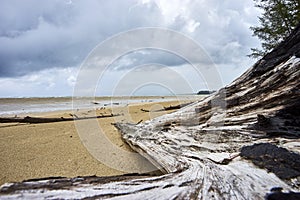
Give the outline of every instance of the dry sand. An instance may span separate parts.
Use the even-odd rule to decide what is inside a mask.
[[[0,124],[0,184],[7,182],[15,182],[29,179],[58,176],[67,177],[85,176],[90,175],[105,176],[118,175],[126,173],[112,168],[102,163],[93,157],[84,146],[81,141],[73,121],[69,122],[63,122],[40,124],[24,124],[18,123]],[[136,123],[143,119],[143,121],[174,111],[166,111],[154,112],[154,111],[171,105],[174,106],[184,102],[173,101],[171,102],[161,102],[133,104],[126,107],[115,107],[112,109],[105,109],[97,110],[97,115],[115,113],[113,114],[124,113],[126,114],[118,117],[105,118],[97,119],[102,129],[112,143],[124,150],[128,151],[132,151],[126,143],[124,143],[118,130],[111,124],[117,121]],[[70,117],[71,111],[49,113],[33,114],[29,116],[58,117]],[[128,167],[131,165],[130,158],[124,158],[119,162],[125,162]],[[83,116],[91,115],[94,112],[88,111],[80,111]],[[152,112],[145,112],[140,109],[150,110]]]

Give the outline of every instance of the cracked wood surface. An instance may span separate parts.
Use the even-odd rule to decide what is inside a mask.
[[[31,198],[38,198],[55,199],[59,198],[72,199],[104,199],[108,198],[115,199],[265,199],[278,198],[283,196],[287,199],[299,198],[300,176],[299,156],[300,152],[300,100],[299,95],[300,91],[300,25],[291,36],[274,50],[232,83],[228,86],[211,95],[205,99],[187,106],[173,113],[162,116],[146,122],[133,125],[117,123],[115,126],[119,129],[125,141],[136,151],[148,159],[166,174],[159,176],[124,176],[100,178],[95,176],[92,182],[90,177],[80,177],[71,179],[59,178],[40,180],[32,180],[27,182],[6,184],[1,187],[0,194],[0,199]],[[289,159],[290,164],[284,165],[285,159]],[[270,191],[274,192],[268,195]]]

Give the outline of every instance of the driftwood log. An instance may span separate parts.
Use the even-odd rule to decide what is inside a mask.
[[[123,176],[103,178],[80,177],[71,179],[59,178],[40,180],[32,180],[27,182],[6,184],[2,186],[0,195],[2,199],[27,198],[39,198],[54,199],[61,198],[78,199],[82,198],[91,199],[104,199],[108,198],[119,199],[265,199],[299,199],[300,175],[300,116],[300,25],[292,34],[280,45],[232,83],[205,99],[187,106],[177,111],[140,124],[116,124],[126,142],[135,150],[152,162],[165,174],[160,176]]]
[[[0,117],[0,123],[27,123],[31,124],[46,123],[61,122],[66,121],[83,120],[99,118],[106,118],[120,116],[117,114],[112,114],[95,116],[87,117],[77,117],[77,116],[72,114],[72,117],[70,118],[60,117],[56,118],[38,117],[33,117],[27,116],[23,118],[16,118],[4,117]]]
[[[172,105],[165,107],[162,109],[152,111],[141,108],[140,110],[144,112],[160,112],[173,110],[177,110],[186,106],[190,104],[191,103],[185,103],[181,104],[175,105],[174,106]]]
[[[176,110],[182,108],[190,104],[191,103],[185,103],[181,104],[173,106],[171,105],[167,107],[165,107],[162,109],[156,111],[161,111]]]

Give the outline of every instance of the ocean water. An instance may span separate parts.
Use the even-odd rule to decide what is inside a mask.
[[[134,97],[90,97],[92,98],[85,97],[79,97],[75,98],[69,97],[61,97],[39,98],[0,98],[0,116],[9,116],[21,114],[47,112],[68,110],[77,109],[92,109],[104,107],[108,107],[122,105],[127,105],[133,103],[156,102],[178,100],[196,100],[204,97],[198,95],[182,95],[178,96],[168,96],[164,97],[160,96]]]

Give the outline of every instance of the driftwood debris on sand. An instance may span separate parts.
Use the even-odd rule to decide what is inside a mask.
[[[35,180],[21,183],[14,183],[3,185],[0,191],[0,198],[31,198],[35,197],[53,199],[62,198],[79,199],[77,198],[98,199],[112,198],[117,199],[260,199],[299,199],[300,175],[299,157],[300,151],[300,32],[300,25],[294,32],[280,45],[232,83],[205,99],[187,106],[175,112],[138,124],[116,124],[124,139],[130,146],[157,166],[165,174],[160,176],[146,177],[136,177],[120,176],[90,181],[88,177],[82,177],[70,179],[48,179],[39,181]]]
[[[184,104],[172,105],[165,107],[162,109],[152,111],[145,109],[141,108],[140,110],[144,112],[160,112],[173,110],[177,110],[186,106],[190,104],[191,103],[182,103]]]
[[[0,123],[28,123],[32,124],[43,123],[47,123],[60,122],[67,121],[82,120],[100,118],[106,118],[118,116],[120,115],[116,114],[109,114],[107,115],[103,115],[87,117],[78,117],[75,115],[71,115],[75,117],[70,118],[60,117],[53,118],[41,117],[33,117],[27,116],[23,118],[16,118],[0,117]]]

